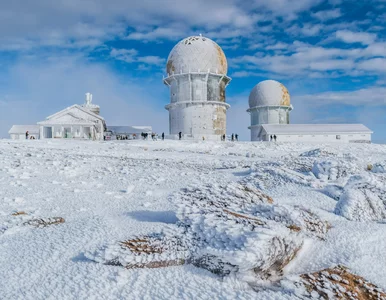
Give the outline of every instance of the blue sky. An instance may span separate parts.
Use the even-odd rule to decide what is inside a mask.
[[[157,132],[168,131],[168,115],[164,107],[169,101],[168,89],[162,83],[167,57],[174,45],[182,38],[200,33],[216,41],[223,49],[228,59],[228,74],[233,79],[227,89],[227,102],[232,105],[228,113],[228,133],[237,132],[243,140],[249,140],[249,116],[246,112],[249,92],[260,80],[273,79],[283,82],[289,90],[294,108],[291,114],[291,123],[363,123],[374,131],[374,142],[386,143],[386,0],[360,1],[322,0],[272,0],[268,1],[250,0],[188,0],[170,1],[90,0],[86,1],[72,0],[15,0],[0,2],[0,137],[5,137],[12,124],[33,124],[49,115],[75,103],[83,104],[85,92],[93,93],[93,102],[101,106],[101,112],[109,125],[152,125]]]

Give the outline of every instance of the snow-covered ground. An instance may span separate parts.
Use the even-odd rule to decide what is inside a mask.
[[[170,196],[188,186],[200,187],[209,184],[228,184],[232,181],[249,181],[272,198],[276,204],[289,206],[300,205],[310,210],[332,225],[325,240],[307,241],[294,260],[284,270],[286,276],[318,271],[341,263],[386,291],[386,223],[384,219],[382,202],[376,196],[383,193],[385,180],[386,145],[351,144],[339,145],[224,142],[225,143],[175,141],[117,141],[101,142],[64,140],[40,141],[20,141],[0,140],[0,299],[237,299],[294,299],[288,291],[278,288],[254,289],[244,282],[230,277],[221,278],[203,269],[188,265],[154,269],[129,269],[97,263],[88,259],[86,253],[94,251],[104,245],[124,240],[132,236],[157,232],[177,222],[177,207]],[[30,219],[60,217],[65,219],[65,223],[39,228],[25,224]],[[369,185],[373,191],[368,195]],[[378,207],[375,213],[369,210]],[[16,212],[26,212],[15,216]]]

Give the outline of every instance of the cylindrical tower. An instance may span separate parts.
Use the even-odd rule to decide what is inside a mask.
[[[250,114],[251,118],[251,125],[249,128],[251,131],[251,141],[256,141],[263,140],[262,133],[262,129],[261,125],[266,124],[289,124],[289,113],[293,108],[290,102],[290,96],[286,87],[282,84],[274,80],[266,80],[257,84],[252,90],[249,97],[249,109],[247,110]]]
[[[225,102],[225,90],[231,79],[227,75],[227,61],[224,53],[220,46],[210,39],[200,35],[186,38],[179,42],[172,50],[169,55],[167,63],[167,77],[163,79],[165,84],[170,88],[170,103],[164,107],[169,111],[169,129],[171,137],[177,137],[180,131],[184,137],[200,140],[203,139],[216,140],[220,140],[221,136],[226,133],[226,112],[230,105]]]

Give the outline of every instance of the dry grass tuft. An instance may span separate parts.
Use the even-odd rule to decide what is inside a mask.
[[[60,224],[65,222],[65,220],[61,217],[51,217],[53,218],[48,218],[42,219],[44,218],[37,219],[33,219],[28,221],[23,224],[33,226],[39,228],[47,227],[47,226]]]
[[[386,293],[373,284],[361,277],[351,273],[345,266],[335,266],[337,267],[327,269],[310,274],[300,275],[306,288],[309,293],[317,293],[324,299],[343,299],[369,300],[374,299],[386,299]]]
[[[12,216],[27,215],[28,215],[26,212],[22,211],[17,211],[13,213],[12,212]]]

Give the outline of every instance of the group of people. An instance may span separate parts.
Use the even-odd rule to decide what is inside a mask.
[[[26,137],[26,139],[35,139],[35,136],[30,135],[32,136],[29,135],[29,131],[26,131],[25,135]]]
[[[141,136],[143,140],[147,140],[149,136],[149,133],[143,133],[142,131]],[[151,136],[152,140],[158,140],[158,134],[157,134],[153,132],[152,131]],[[161,136],[162,140],[164,140],[165,136],[165,135],[163,132]]]
[[[237,133],[236,134],[232,133],[231,136],[231,141],[238,141],[238,137],[239,137]],[[221,141],[226,141],[226,136],[224,133],[221,137]]]
[[[277,137],[276,135],[275,135],[270,135],[270,141],[274,140],[276,143]]]

